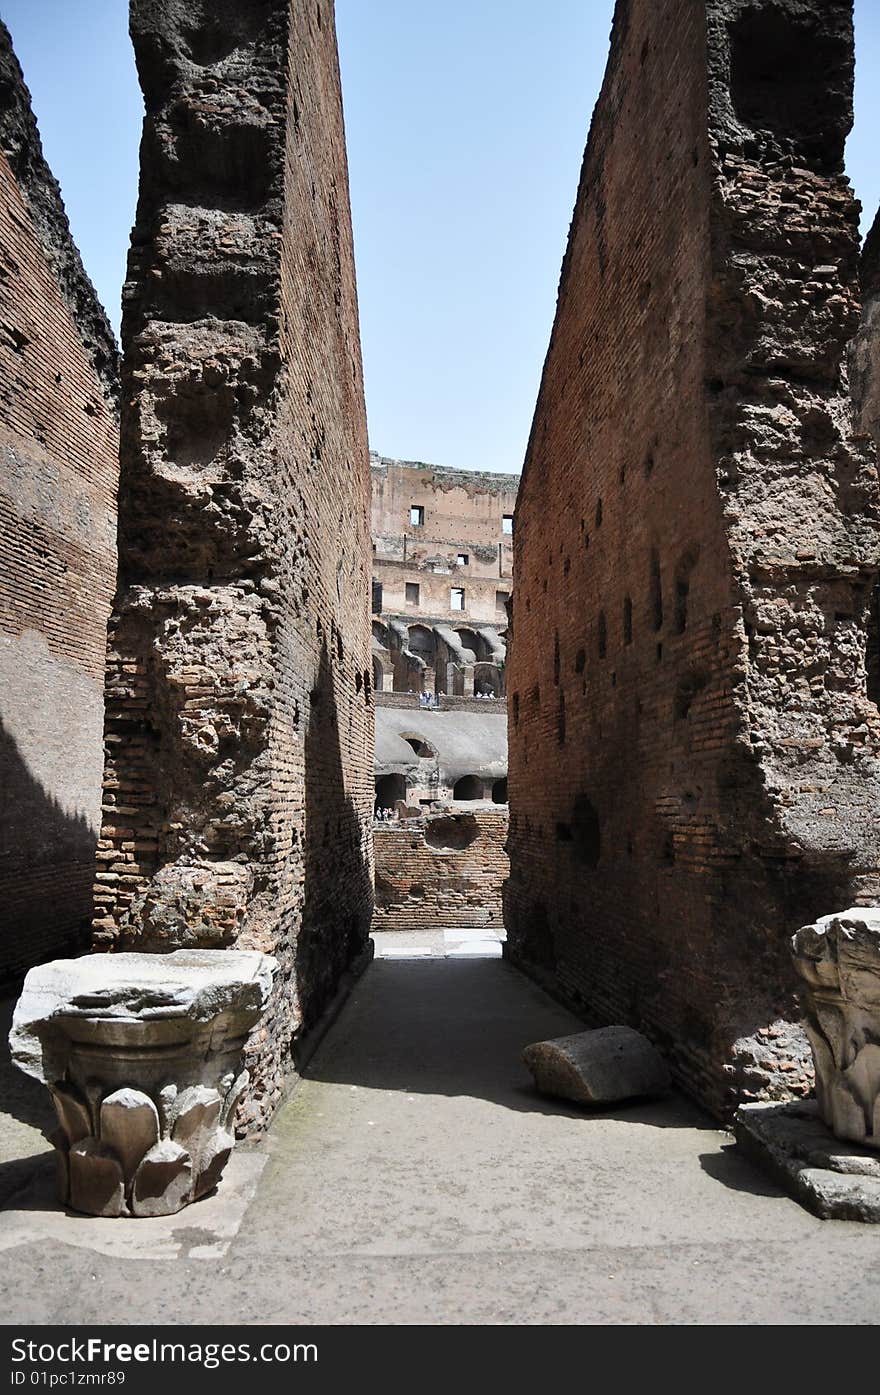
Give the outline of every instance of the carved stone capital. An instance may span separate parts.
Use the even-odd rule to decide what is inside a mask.
[[[821,1117],[837,1137],[880,1149],[880,917],[880,908],[856,908],[827,916],[798,930],[791,942],[795,966],[802,980],[801,999],[815,1064],[817,1100]]]
[[[202,950],[156,954],[124,953],[55,961],[30,970],[14,1014],[10,1040],[14,1063],[49,1087],[60,1125],[51,1138],[58,1151],[61,1202],[90,1215],[158,1216],[175,1212],[215,1188],[234,1144],[233,1119],[249,1077],[241,1068],[243,1042],[268,1002],[275,961],[259,952]]]

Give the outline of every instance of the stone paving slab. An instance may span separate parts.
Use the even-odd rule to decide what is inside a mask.
[[[216,1191],[174,1215],[115,1221],[93,1216],[83,1216],[60,1207],[56,1198],[54,1166],[36,1169],[28,1186],[20,1191],[0,1215],[0,1253],[31,1243],[45,1248],[55,1243],[118,1259],[170,1261],[180,1258],[221,1260],[238,1233],[268,1158],[265,1153],[238,1147],[226,1166],[221,1186]]]
[[[392,959],[444,958],[468,957],[481,958],[501,958],[503,944],[506,937],[503,929],[497,931],[483,927],[463,927],[452,929],[426,929],[408,932],[391,931],[375,932],[373,936],[377,958]]]
[[[734,1122],[735,1138],[745,1154],[777,1181],[795,1199],[820,1218],[845,1220],[876,1224],[880,1223],[880,1152],[836,1139],[820,1118],[815,1101],[751,1104],[738,1109]]]

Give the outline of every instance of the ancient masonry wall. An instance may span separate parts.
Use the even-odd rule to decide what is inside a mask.
[[[519,479],[518,475],[459,470],[375,456],[371,456],[372,500],[373,581],[381,590],[381,604],[377,612],[392,614],[411,622],[426,616],[461,623],[471,621],[506,628],[506,601],[512,591],[513,539],[504,529],[503,518],[513,516]],[[451,588],[464,590],[464,609],[451,611]],[[414,525],[409,514],[414,505],[422,510],[422,523]],[[411,597],[407,591],[407,583],[417,588]]]
[[[861,321],[858,332],[849,346],[848,367],[857,429],[871,436],[876,447],[880,448],[880,212],[877,213],[864,244],[860,266],[861,303]],[[880,578],[875,577],[870,604],[866,661],[868,695],[875,704],[880,702]]]
[[[836,908],[879,899],[880,723],[865,688],[869,596],[880,558],[877,473],[872,443],[854,433],[843,359],[858,323],[857,206],[842,171],[843,143],[851,121],[852,49],[851,6],[814,0],[620,0],[615,14],[610,61],[590,134],[516,516],[516,599],[509,673],[511,854],[506,916],[512,958],[600,1019],[639,1025],[665,1049],[680,1081],[721,1116],[739,1099],[802,1093],[811,1081],[786,943],[792,929]]]
[[[131,28],[147,112],[142,143],[140,196],[124,295],[119,587],[111,625],[107,686],[105,803],[96,892],[95,948],[161,950],[185,946],[259,948],[280,960],[274,998],[248,1052],[254,1083],[240,1123],[260,1126],[277,1105],[296,1037],[314,1021],[366,944],[371,912],[372,713],[369,644],[369,474],[342,112],[332,3],[309,1],[133,0]]]
[[[0,24],[0,740],[0,982],[14,982],[33,964],[82,950],[88,944],[95,848],[100,821],[104,660],[107,622],[115,577],[116,488],[118,475],[117,354],[111,331],[72,241],[58,186],[45,163],[29,96],[6,29]]]
[[[427,817],[374,829],[376,892],[374,929],[382,931],[404,931],[485,926],[500,928],[502,920],[501,889],[509,868],[505,845],[508,828],[507,809],[476,809],[464,812],[457,806]]]

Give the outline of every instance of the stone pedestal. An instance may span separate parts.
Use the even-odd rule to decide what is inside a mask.
[[[869,1149],[838,1141],[820,1118],[816,1101],[806,1100],[787,1103],[758,1103],[741,1106],[734,1117],[734,1131],[737,1143],[744,1153],[796,1200],[820,1218],[879,1223],[880,1219],[880,1155]]]
[[[880,1067],[880,908],[854,908],[824,917],[800,929],[791,940],[794,963],[802,982],[801,999],[815,1066],[816,1101],[744,1105],[735,1113],[734,1128],[738,1145],[796,1199],[820,1217],[880,1223]]]
[[[275,961],[259,952],[204,950],[154,954],[122,953],[55,961],[30,970],[14,1014],[10,1042],[14,1063],[49,1087],[60,1125],[51,1139],[58,1151],[60,1197],[70,1208],[97,1216],[155,1216],[173,1213],[215,1188],[234,1144],[232,1126],[236,1107],[249,1081],[240,1061],[245,1038],[268,1002]]]

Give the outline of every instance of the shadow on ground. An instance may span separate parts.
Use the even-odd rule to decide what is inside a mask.
[[[583,1118],[588,1115],[622,1119],[659,1128],[701,1128],[717,1130],[717,1123],[676,1093],[661,1101],[638,1100],[591,1111],[539,1095],[521,1058],[524,1047],[535,1041],[584,1030],[584,1024],[506,962],[495,959],[438,960],[374,961],[359,983],[341,1019],[319,1049],[305,1073],[308,1078],[381,1090],[480,1098],[516,1111]]]
[[[701,1154],[699,1158],[700,1165],[705,1173],[731,1190],[748,1193],[755,1196],[786,1197],[786,1192],[761,1172],[739,1152],[736,1144],[730,1143],[718,1152]]]

